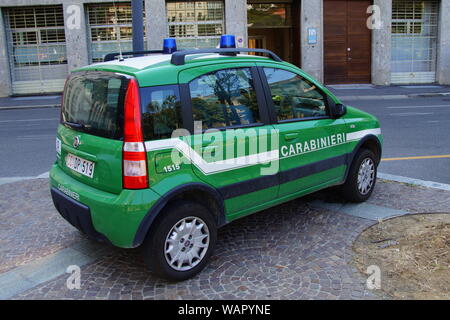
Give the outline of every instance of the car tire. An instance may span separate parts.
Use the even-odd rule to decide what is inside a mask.
[[[374,189],[376,182],[378,160],[376,156],[371,150],[365,149],[360,149],[355,156],[353,161],[350,167],[346,181],[341,188],[341,193],[344,198],[352,202],[364,202],[369,199]]]
[[[199,203],[180,200],[172,203],[161,212],[159,218],[151,228],[144,243],[144,260],[152,272],[161,277],[171,281],[180,281],[188,279],[194,276],[198,273],[206,266],[215,246],[217,235],[217,227],[212,214],[208,209]]]

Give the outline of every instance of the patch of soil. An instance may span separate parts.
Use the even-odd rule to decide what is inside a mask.
[[[353,263],[360,271],[366,275],[367,268],[372,265],[378,266],[381,271],[381,291],[396,299],[450,299],[450,214],[419,214],[415,215],[408,215],[379,222],[362,233],[355,242],[353,248],[355,253]]]

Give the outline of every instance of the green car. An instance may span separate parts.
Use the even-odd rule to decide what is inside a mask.
[[[144,247],[144,257],[150,269],[161,277],[178,281],[192,277],[204,268],[215,246],[218,228],[232,221],[322,189],[336,186],[348,201],[361,202],[369,198],[375,186],[377,169],[381,157],[382,139],[379,123],[375,117],[357,109],[344,105],[327,89],[300,69],[286,62],[268,50],[235,48],[233,44],[219,48],[177,51],[170,47],[128,58],[136,53],[111,54],[107,56],[106,61],[74,70],[66,81],[56,142],[56,161],[50,172],[51,193],[55,207],[65,219],[89,237],[124,248]],[[250,51],[261,55],[249,55]]]

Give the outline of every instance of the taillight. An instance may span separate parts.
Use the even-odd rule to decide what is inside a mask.
[[[124,134],[123,157],[123,188],[128,189],[143,189],[148,187],[147,162],[147,157],[141,127],[141,116],[138,83],[135,79],[131,79],[129,82],[125,97],[124,116]]]

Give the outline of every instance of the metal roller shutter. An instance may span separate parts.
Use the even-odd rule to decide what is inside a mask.
[[[57,92],[62,91],[68,70],[67,63],[63,11],[62,6],[41,6],[39,7],[31,7],[9,8],[5,10],[5,15],[7,34],[9,60],[11,68],[12,84],[13,94],[31,94]]]
[[[393,0],[392,23],[392,40],[391,83],[396,84],[427,83],[432,83],[436,81],[436,66],[438,25],[439,1],[435,0],[422,1],[418,0]]]

